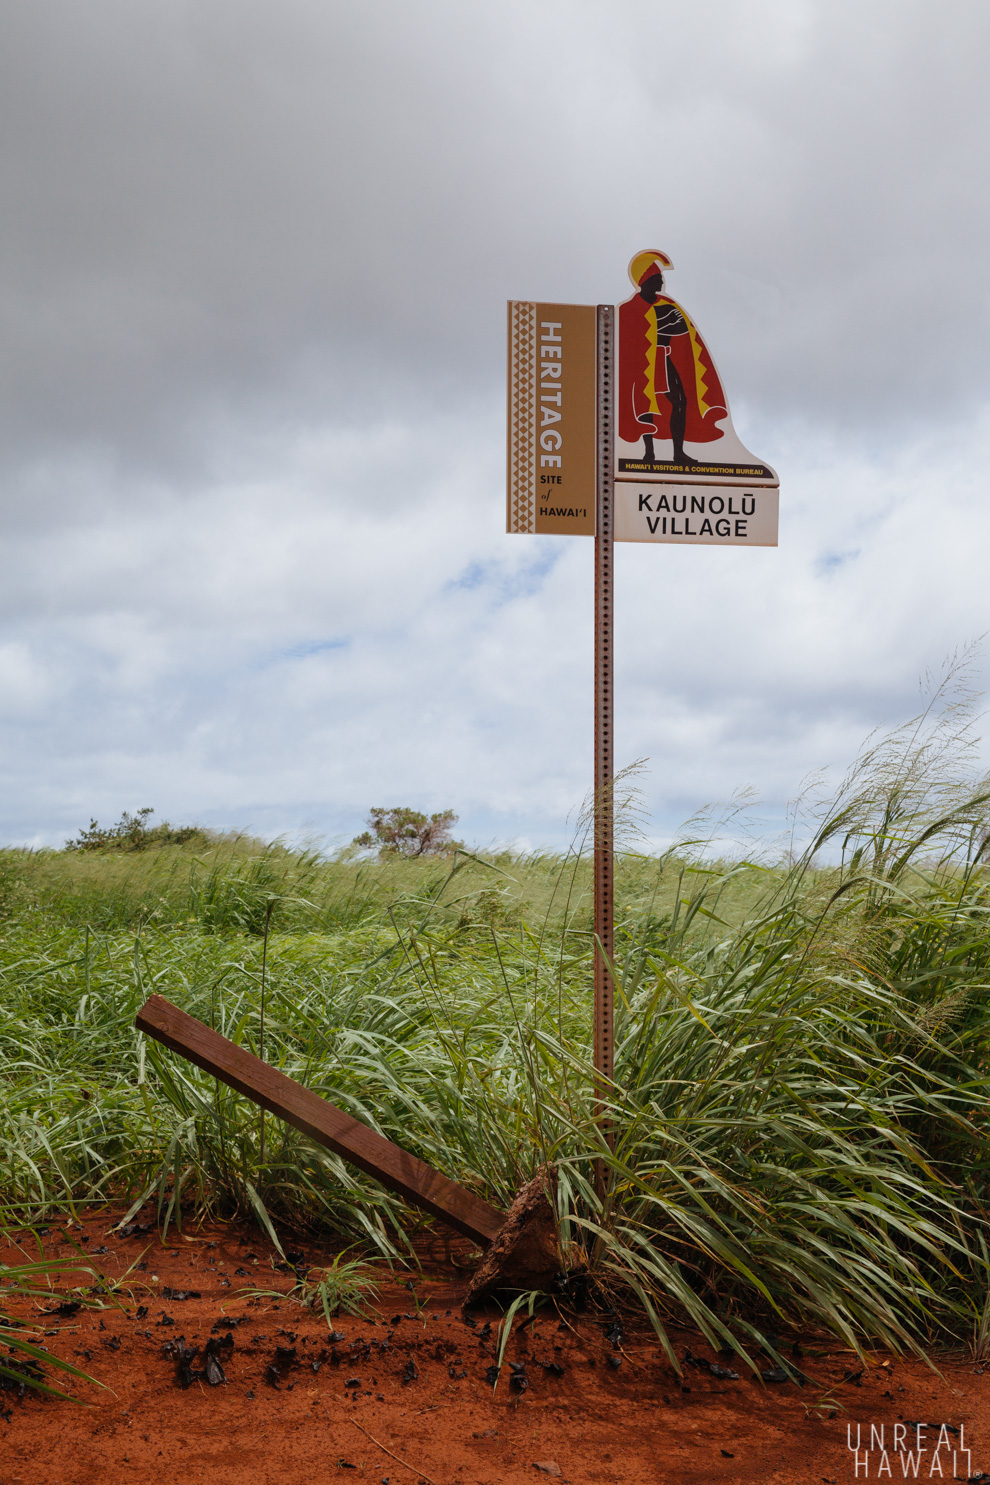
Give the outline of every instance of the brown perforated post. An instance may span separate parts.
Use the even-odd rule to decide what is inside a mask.
[[[594,1049],[596,1113],[612,1143],[604,1105],[610,1094],[613,1072],[613,987],[609,965],[613,958],[614,926],[613,885],[613,494],[613,355],[614,311],[612,306],[597,306],[597,393],[597,514],[595,552],[595,709],[594,834]],[[603,1173],[599,1170],[599,1185],[603,1185]]]

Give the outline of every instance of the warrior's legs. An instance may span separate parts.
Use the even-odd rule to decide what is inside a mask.
[[[643,415],[638,417],[637,421],[649,428],[649,432],[643,434],[644,446],[644,461],[654,462],[656,457],[654,447],[654,439],[656,435],[654,431],[654,418],[649,415]]]
[[[673,446],[673,463],[686,465],[695,464],[695,460],[684,453],[684,437],[686,426],[687,398],[680,375],[668,357],[668,390],[666,395],[671,405],[670,423]]]

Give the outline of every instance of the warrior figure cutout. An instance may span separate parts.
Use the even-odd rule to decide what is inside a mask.
[[[637,253],[628,266],[636,293],[618,308],[618,475],[654,474],[681,478],[732,477],[776,483],[775,474],[745,449],[733,429],[725,393],[710,352],[687,312],[664,292],[664,272],[674,267],[668,256],[656,249]]]

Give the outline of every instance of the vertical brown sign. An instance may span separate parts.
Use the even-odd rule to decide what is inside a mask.
[[[596,503],[596,308],[589,306],[510,301],[508,307],[508,436],[507,527],[508,533],[595,535]]]

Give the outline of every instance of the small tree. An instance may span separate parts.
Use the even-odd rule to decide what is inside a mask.
[[[367,822],[370,828],[354,839],[353,844],[365,848],[377,847],[381,856],[396,855],[411,857],[449,855],[464,844],[452,838],[451,831],[459,816],[452,809],[428,815],[405,807],[383,808],[375,807],[370,810]]]

